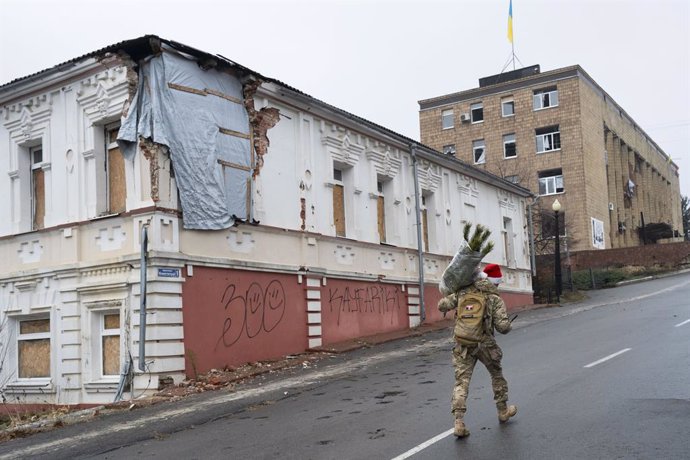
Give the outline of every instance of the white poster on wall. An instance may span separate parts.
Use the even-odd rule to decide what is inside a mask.
[[[605,249],[604,236],[604,226],[603,222],[595,218],[591,218],[592,230],[592,241],[593,247],[600,249]]]

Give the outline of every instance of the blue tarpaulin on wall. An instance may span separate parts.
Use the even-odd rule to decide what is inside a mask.
[[[247,181],[251,175],[252,163],[249,118],[243,103],[242,85],[238,78],[214,69],[202,70],[195,59],[167,50],[142,64],[140,69],[138,89],[119,132],[118,142],[125,157],[131,160],[136,153],[137,143],[140,137],[168,147],[175,174],[183,213],[183,226],[188,229],[221,229],[233,225],[233,216],[247,217]]]

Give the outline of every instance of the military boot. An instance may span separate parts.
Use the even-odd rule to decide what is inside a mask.
[[[506,405],[506,403],[498,403],[497,406],[499,423],[503,423],[507,422],[510,418],[515,416],[517,412],[517,405]]]
[[[461,438],[469,436],[470,434],[469,430],[466,428],[464,422],[462,418],[457,418],[455,419],[454,430],[454,435],[457,437]]]

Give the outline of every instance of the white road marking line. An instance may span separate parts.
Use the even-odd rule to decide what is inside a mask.
[[[631,348],[626,348],[624,349],[619,351],[603,358],[599,360],[593,362],[584,366],[584,368],[589,368],[597,365],[609,360],[626,352],[631,350]]]
[[[685,325],[685,324],[690,323],[690,319],[686,320],[680,323],[675,325],[674,327],[679,327]]]
[[[454,428],[452,428],[424,442],[402,454],[398,456],[393,458],[392,460],[402,460],[406,459],[428,447],[450,435],[454,433]]]

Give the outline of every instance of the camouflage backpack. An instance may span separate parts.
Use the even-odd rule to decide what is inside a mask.
[[[463,345],[477,345],[485,335],[484,320],[486,313],[486,297],[480,292],[471,292],[461,296],[458,300],[457,314],[454,332],[456,341]]]

